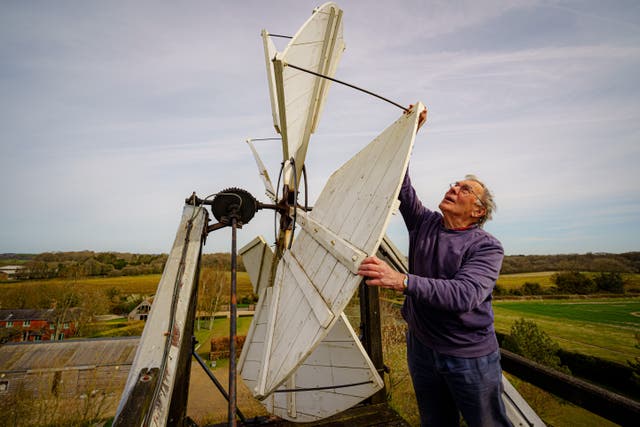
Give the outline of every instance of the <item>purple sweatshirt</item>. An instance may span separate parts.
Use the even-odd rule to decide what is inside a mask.
[[[409,276],[402,313],[410,330],[423,344],[441,353],[461,357],[478,357],[486,355],[498,348],[493,323],[494,318],[491,304],[492,292],[499,274],[503,258],[503,248],[497,239],[481,228],[474,227],[460,231],[449,230],[444,227],[442,215],[425,208],[418,198],[407,172],[399,196],[401,203],[400,209],[409,232]]]

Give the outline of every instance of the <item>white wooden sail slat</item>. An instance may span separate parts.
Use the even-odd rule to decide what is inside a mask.
[[[322,50],[320,54],[320,62],[316,67],[322,75],[330,76],[334,76],[339,61],[344,50],[344,45],[342,31],[342,10],[338,8],[331,8],[330,13],[328,29],[325,33],[325,39],[322,45]],[[330,86],[331,81],[327,79],[319,79],[315,81],[314,96],[316,105],[312,115],[308,118],[310,125],[310,132],[315,132],[319,121],[319,118],[324,108],[327,92]]]
[[[314,206],[314,215],[318,214],[318,220],[326,224],[341,226],[347,213],[344,208],[336,210],[326,207],[337,206],[348,207],[352,210],[359,200],[369,197],[376,190],[367,185],[372,172],[371,168],[376,168],[381,158],[389,154],[379,150],[370,149],[378,145],[379,135],[371,143],[332,174],[329,178],[325,187],[329,191],[321,193]]]
[[[263,395],[268,395],[280,386],[297,368],[303,364],[307,356],[314,350],[313,346],[320,344],[321,337],[319,331],[324,330],[320,327],[315,315],[309,312],[307,314],[297,311],[297,316],[294,322],[291,326],[287,325],[288,333],[275,343],[274,347],[271,352],[271,358],[269,362],[269,370],[264,384]]]
[[[369,367],[365,369],[328,366],[324,365],[311,367],[306,362],[296,372],[295,388],[307,388],[322,387],[328,384],[341,385],[366,383],[361,385],[332,389],[307,391],[294,393],[296,404],[296,417],[292,418],[288,413],[286,400],[279,393],[275,393],[267,399],[272,405],[272,412],[286,419],[298,422],[306,422],[321,419],[353,406],[382,388],[383,382],[359,342],[355,333],[343,313],[330,332],[334,339],[344,340],[349,339],[352,344],[352,352],[349,356],[341,355],[342,358],[353,359],[353,354],[358,354],[362,361],[356,365]],[[332,344],[323,340],[321,344],[311,355],[309,359],[317,360],[325,357],[316,354],[331,355],[332,351],[325,349]]]
[[[289,306],[289,310],[276,310],[276,315],[274,318],[275,325],[274,340],[278,341],[290,333],[286,329],[293,327],[302,327],[302,323],[307,314],[312,310],[310,303],[305,297],[302,290],[298,287],[282,287],[282,301],[286,301]],[[284,280],[294,281],[295,280],[291,272],[287,270]],[[274,286],[282,286],[278,284]]]
[[[361,196],[365,183],[366,170],[375,166],[378,159],[383,153],[365,149],[358,154],[361,167],[353,167],[352,163],[355,160],[351,159],[332,174],[329,178],[322,192],[319,196],[314,206],[313,217],[319,222],[326,224],[333,224],[345,216],[344,209]],[[339,209],[331,208],[335,206]]]
[[[303,251],[298,254],[300,263],[306,266],[307,273],[312,280],[314,279],[316,273],[324,261],[325,252],[321,246],[306,232],[300,232],[295,234],[297,235],[296,240],[297,244],[308,248],[307,251]]]
[[[371,245],[370,238],[372,232],[378,229],[372,226],[380,217],[384,218],[390,215],[390,204],[396,200],[401,182],[391,178],[397,176],[398,172],[405,169],[408,162],[407,150],[399,147],[396,141],[403,141],[407,146],[412,144],[412,135],[401,134],[402,129],[407,133],[413,132],[413,128],[409,126],[394,126],[387,128],[367,149],[381,154],[371,166],[370,172],[361,179],[361,184],[350,210],[343,218],[340,230],[346,237],[357,245],[367,246]],[[415,116],[403,116],[397,122],[417,120]],[[358,231],[363,229],[367,230],[364,234]]]
[[[263,347],[263,351],[261,369],[258,376],[256,386],[254,390],[254,394],[265,395],[263,391],[268,377],[269,370],[272,369],[270,363],[272,352],[275,323],[275,319],[277,315],[277,311],[274,307],[278,307],[280,296],[281,286],[278,285],[267,288],[268,301],[269,305],[264,307],[266,308],[264,316],[267,323]],[[277,271],[276,274],[275,281],[279,280],[279,275]]]
[[[331,307],[334,312],[342,312],[346,306],[346,304],[343,306],[337,303],[339,296],[344,295],[350,300],[353,295],[355,290],[360,282],[361,278],[352,274],[345,266],[336,260],[334,260],[331,271],[325,278],[325,285],[323,288],[323,295]]]
[[[389,212],[387,216],[391,214],[393,206],[397,205],[397,197],[401,184],[395,181],[381,177],[373,180],[380,183],[378,191],[361,200],[362,202],[361,211],[359,216],[357,210],[352,210],[346,221],[347,224],[353,221],[357,224],[350,237],[356,242],[360,243],[369,239],[368,233],[361,233],[359,229],[366,228],[366,224],[358,219],[379,218],[386,217],[369,213],[382,209]],[[404,155],[404,151],[400,150],[393,155],[388,156],[386,164],[381,161],[377,167],[379,174],[396,176],[398,170],[406,170],[408,163],[408,157]],[[388,138],[391,140],[403,140],[410,144],[410,135],[403,135],[396,131]],[[399,120],[411,119],[403,117]]]
[[[319,285],[318,291],[322,293],[326,284],[323,279],[328,274],[327,270],[331,271],[336,266],[336,259],[303,228],[299,232],[300,239],[297,239],[294,245],[307,248],[303,251],[296,251],[296,254],[299,255],[300,264],[305,265],[305,269],[312,282]]]

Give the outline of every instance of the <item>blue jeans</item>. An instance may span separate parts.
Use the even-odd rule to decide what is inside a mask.
[[[407,354],[409,370],[412,378],[421,418],[421,426],[460,426],[460,412],[470,427],[512,426],[506,415],[502,395],[503,389],[499,349],[486,356],[474,358],[463,358],[441,354],[425,346],[409,331],[407,337]]]

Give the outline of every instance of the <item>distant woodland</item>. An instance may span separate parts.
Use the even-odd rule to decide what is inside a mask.
[[[501,274],[510,274],[549,271],[572,271],[595,272],[640,273],[640,252],[628,252],[620,254],[598,253],[554,255],[516,255],[506,256],[503,263]]]
[[[62,278],[75,279],[82,277],[108,277],[131,276],[162,273],[168,254],[142,254],[115,252],[104,252],[80,251],[78,252],[47,252],[39,254],[18,254],[10,253],[0,254],[0,266],[7,265],[18,265],[25,267],[17,272],[14,278],[18,280]],[[202,254],[202,266],[229,270],[231,262],[230,253]],[[244,267],[240,259],[238,263],[238,270],[244,271]]]
[[[10,253],[0,254],[0,265],[20,265],[24,267],[15,278],[22,279],[71,278],[100,276],[114,277],[161,273],[167,260],[167,254],[143,254],[111,252],[78,251],[80,252],[49,252],[38,254],[20,254]],[[640,273],[640,252],[630,252],[620,254],[598,253],[551,255],[512,255],[504,258],[501,274],[509,274],[550,271],[614,272],[619,273]],[[229,253],[203,254],[202,266],[229,270],[231,258]],[[238,271],[244,271],[244,266],[239,256]]]

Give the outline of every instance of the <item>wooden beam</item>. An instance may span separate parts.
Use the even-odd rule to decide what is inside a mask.
[[[528,382],[604,418],[624,426],[636,425],[640,416],[640,403],[604,389],[587,382],[544,366],[509,351],[501,349],[501,363],[504,370],[523,380]]]
[[[363,340],[362,343],[377,371],[382,378],[384,368],[382,348],[382,339],[380,315],[379,290],[377,287],[368,287],[363,280],[360,285],[359,296],[360,294],[360,310]],[[381,390],[369,398],[368,402],[372,404],[382,403],[386,402],[386,390],[384,386]]]

